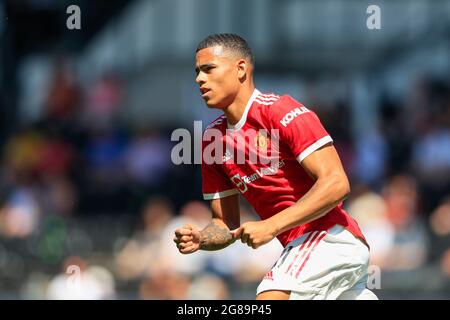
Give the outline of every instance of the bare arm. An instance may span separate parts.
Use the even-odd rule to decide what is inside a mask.
[[[239,228],[233,232],[233,237],[238,239],[255,249],[268,242],[281,233],[295,227],[319,218],[326,214],[348,195],[350,189],[347,177],[342,167],[340,160],[334,147],[330,144],[314,152],[302,161],[302,165],[315,182],[311,189],[296,203],[290,207],[265,220],[261,221],[246,222]]]
[[[333,145],[329,144],[312,153],[300,163],[315,181],[311,189],[295,204],[268,219],[270,223],[268,224],[274,226],[275,236],[292,228],[319,218],[323,216],[348,196],[350,189],[348,180],[336,150]]]
[[[211,201],[211,208],[213,217],[211,223],[200,232],[200,249],[210,251],[223,249],[235,241],[230,231],[240,226],[240,216],[238,199],[238,195],[233,195],[219,199],[215,199]]]
[[[180,252],[184,254],[189,254],[199,250],[204,250],[211,251],[223,249],[235,241],[230,230],[239,227],[240,221],[240,213],[239,208],[238,195],[234,195],[223,198],[211,200],[212,219],[211,223],[199,232],[196,227],[192,225],[186,225],[176,230],[174,240]]]

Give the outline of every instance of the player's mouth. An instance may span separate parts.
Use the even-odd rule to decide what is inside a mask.
[[[211,90],[207,88],[202,88],[201,86],[200,91],[202,93],[202,97],[203,97]]]

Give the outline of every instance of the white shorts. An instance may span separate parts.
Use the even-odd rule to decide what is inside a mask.
[[[291,291],[290,299],[309,300],[318,299],[322,300],[351,299],[376,299],[375,295],[365,287],[368,276],[369,250],[365,244],[342,226],[336,225],[326,231],[314,231],[303,235],[291,241],[285,248],[277,262],[264,278],[257,289],[257,295],[264,291],[275,290],[284,290]]]

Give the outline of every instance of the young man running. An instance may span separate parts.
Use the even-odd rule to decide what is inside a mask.
[[[181,254],[190,254],[200,250],[219,250],[228,246],[238,239],[255,249],[277,237],[284,247],[282,255],[257,288],[257,299],[378,299],[366,286],[369,252],[367,243],[355,220],[342,209],[342,202],[350,192],[349,183],[331,138],[322,125],[316,114],[288,95],[264,94],[256,89],[253,82],[254,61],[252,52],[245,40],[235,34],[219,34],[209,36],[200,43],[196,51],[196,81],[207,107],[220,109],[225,113],[209,125],[205,131],[203,139],[202,186],[204,199],[211,200],[212,222],[201,231],[192,225],[186,225],[176,230],[174,240]],[[262,220],[240,224],[238,196],[239,192],[254,208]],[[220,142],[226,151],[218,157],[220,161],[206,161],[205,156],[217,142],[212,136],[217,136],[217,132],[221,133]],[[245,156],[241,162],[233,156],[233,148]],[[239,136],[244,143],[232,144]]]

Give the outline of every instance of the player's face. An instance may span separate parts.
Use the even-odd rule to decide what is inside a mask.
[[[200,87],[200,91],[204,100],[208,106],[222,109],[230,105],[239,91],[241,83],[239,78],[242,77],[242,68],[239,70],[239,60],[233,54],[219,46],[215,46],[199,50],[196,55],[196,81]]]

